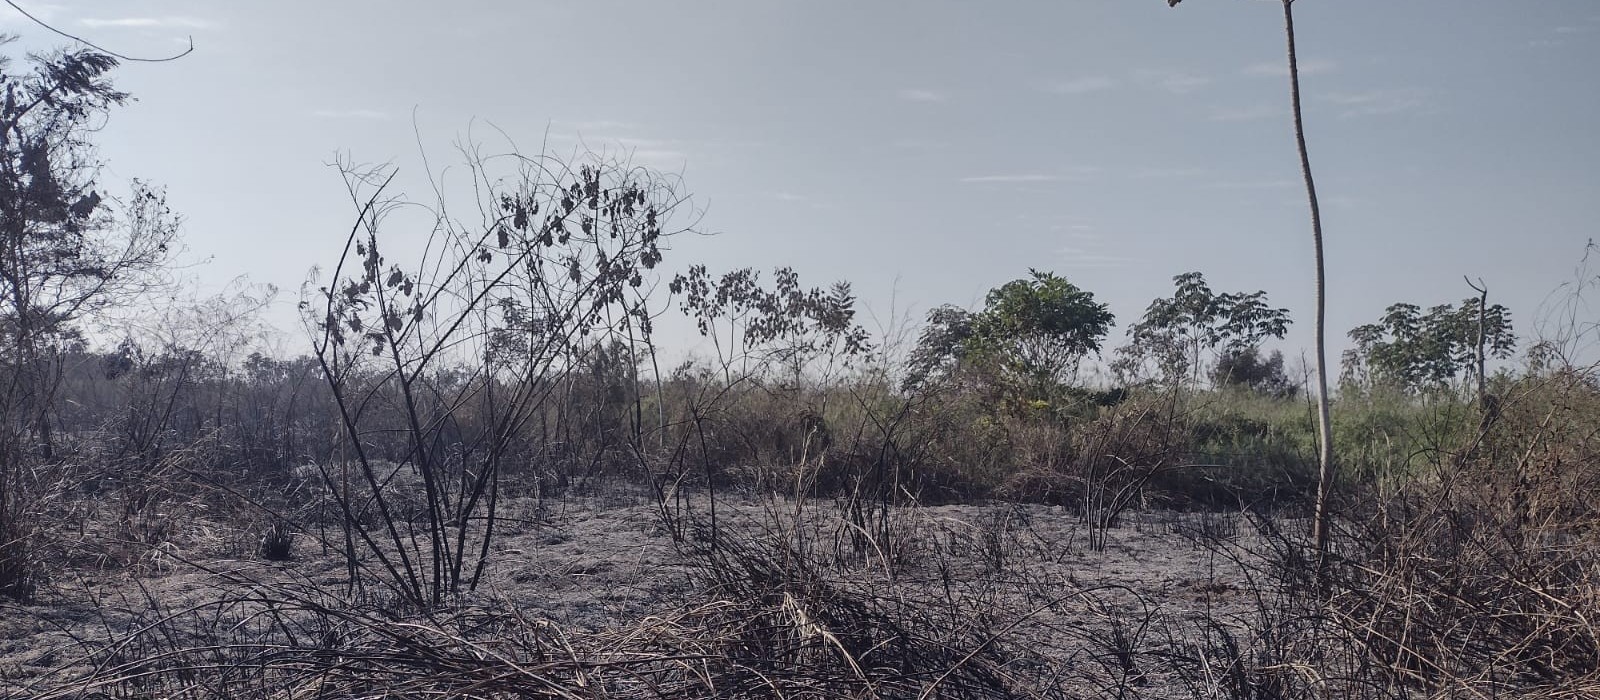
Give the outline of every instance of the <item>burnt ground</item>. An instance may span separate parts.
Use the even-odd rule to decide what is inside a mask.
[[[899,508],[852,522],[850,505],[842,501],[744,497],[718,501],[717,536],[727,541],[781,542],[840,591],[866,589],[914,600],[919,596],[980,621],[1015,648],[1082,677],[1073,681],[1085,696],[1190,697],[1214,690],[1215,678],[1171,669],[1164,659],[1207,650],[1197,631],[1219,628],[1243,639],[1249,635],[1260,589],[1236,559],[1250,560],[1265,542],[1246,517],[1236,514],[1153,512],[1129,513],[1105,533],[1104,551],[1091,551],[1090,529],[1062,507],[1000,503]],[[315,540],[338,541],[337,529],[299,534],[291,561],[267,562],[254,555],[252,535],[198,519],[187,522],[191,535],[99,567],[78,562],[57,572],[32,603],[0,606],[0,698],[20,698],[84,675],[112,643],[120,660],[168,648],[159,640],[131,641],[129,633],[188,615],[215,629],[228,619],[233,633],[248,627],[248,616],[219,613],[218,602],[277,585],[350,597],[343,558]],[[572,637],[626,627],[652,615],[717,599],[719,590],[707,568],[706,504],[694,508],[703,526],[677,545],[657,503],[642,495],[608,495],[539,501],[525,498],[508,504],[483,585],[463,601],[518,611],[523,618],[551,623]],[[382,605],[382,593],[355,592],[355,599]]]

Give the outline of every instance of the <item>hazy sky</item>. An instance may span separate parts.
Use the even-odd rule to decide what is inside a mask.
[[[1284,348],[1292,355],[1309,343],[1313,292],[1309,232],[1288,117],[1280,5],[1264,0],[1191,0],[1172,10],[1161,0],[1066,0],[1031,2],[729,0],[716,2],[41,2],[17,0],[57,26],[127,54],[168,54],[193,37],[195,53],[173,63],[125,65],[116,80],[139,101],[115,113],[99,138],[112,180],[142,177],[167,186],[171,205],[185,216],[190,255],[211,260],[194,272],[213,289],[240,273],[285,289],[273,321],[298,335],[293,306],[309,267],[335,258],[352,219],[341,181],[327,163],[337,151],[419,173],[418,134],[438,164],[475,118],[502,128],[531,150],[547,139],[560,152],[582,142],[682,174],[716,237],[677,241],[666,262],[674,270],[702,260],[714,270],[791,265],[811,284],[847,278],[878,317],[949,303],[974,306],[988,289],[1040,267],[1096,293],[1126,324],[1183,271],[1201,270],[1219,291],[1264,289],[1299,321]],[[1483,277],[1525,330],[1542,298],[1570,274],[1600,219],[1600,4],[1591,0],[1305,0],[1296,4],[1311,153],[1325,207],[1332,334],[1375,319],[1390,302],[1443,303],[1469,295],[1461,276]],[[22,33],[31,47],[58,44],[2,5],[0,30]]]

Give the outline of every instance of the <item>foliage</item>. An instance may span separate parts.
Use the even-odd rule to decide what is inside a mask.
[[[1214,294],[1200,272],[1189,272],[1174,277],[1176,289],[1172,297],[1155,299],[1147,308],[1143,317],[1128,330],[1129,343],[1118,350],[1112,369],[1127,380],[1141,375],[1146,366],[1152,364],[1163,380],[1170,383],[1198,382],[1204,371],[1202,353],[1209,353],[1219,359],[1226,357],[1238,358],[1247,352],[1255,353],[1267,338],[1283,338],[1291,321],[1287,309],[1275,309],[1268,306],[1265,291]]]
[[[937,376],[947,376],[957,368],[975,334],[975,314],[965,309],[951,305],[942,305],[929,311],[917,344],[907,358],[907,372],[902,385],[903,389],[910,391]]]
[[[984,312],[977,317],[974,338],[979,352],[998,355],[1004,364],[1015,373],[1038,384],[1057,384],[1065,382],[1075,371],[1081,358],[1097,351],[1115,318],[1104,304],[1095,302],[1093,294],[1081,289],[1055,274],[1030,269],[1031,279],[1014,280],[988,293]]]
[[[257,353],[237,365],[217,337],[220,316],[188,315],[174,322],[193,333],[91,351],[76,322],[136,292],[164,262],[175,224],[156,193],[141,189],[120,212],[98,191],[84,127],[123,99],[101,77],[115,62],[84,52],[42,59],[34,77],[0,76],[8,95],[0,120],[0,380],[0,593],[26,597],[37,582],[39,520],[120,495],[122,517],[176,523],[175,497],[204,483],[254,506],[290,503],[298,493],[251,501],[281,484],[285,466],[309,462],[338,506],[352,585],[375,582],[390,589],[333,601],[317,585],[259,583],[214,608],[116,621],[138,631],[89,652],[85,688],[136,694],[217,674],[215,695],[237,695],[242,676],[288,672],[299,691],[545,694],[767,695],[1004,697],[1026,694],[1050,655],[1016,648],[1003,636],[1037,643],[1030,617],[1059,623],[1058,598],[1023,615],[956,588],[945,558],[952,533],[895,524],[915,504],[996,496],[1076,505],[1096,550],[1129,507],[1301,505],[1310,486],[1308,451],[1329,444],[1274,353],[1260,343],[1285,334],[1288,311],[1269,307],[1264,293],[1214,294],[1197,272],[1178,276],[1174,297],[1153,302],[1117,359],[1127,375],[1152,367],[1170,384],[1100,392],[1065,385],[1113,322],[1105,306],[1062,278],[1039,271],[991,291],[979,313],[945,305],[932,310],[898,392],[882,373],[776,386],[744,381],[775,361],[799,377],[815,363],[867,353],[849,285],[804,289],[792,269],[778,269],[771,289],[748,267],[715,278],[699,264],[670,283],[682,309],[717,346],[723,373],[682,371],[649,392],[639,377],[654,318],[644,303],[678,197],[651,173],[597,160],[577,166],[514,155],[468,160],[480,224],[462,224],[440,202],[427,204],[423,257],[393,261],[401,201],[384,199],[387,172],[346,169],[360,220],[331,279],[303,305],[317,355],[282,361]],[[1168,631],[1170,650],[1126,635],[1128,617],[1074,632],[1118,651],[1058,659],[1118,660],[1135,688],[1164,674],[1224,680],[1210,689],[1248,698],[1364,693],[1378,696],[1531,690],[1593,695],[1600,639],[1584,613],[1600,604],[1595,569],[1600,380],[1546,348],[1522,377],[1500,376],[1492,411],[1456,395],[1417,397],[1513,350],[1510,312],[1468,300],[1459,307],[1394,305],[1380,322],[1355,329],[1346,380],[1364,387],[1336,404],[1344,492],[1376,497],[1352,503],[1325,566],[1308,566],[1302,545],[1277,536],[1266,516],[1248,557],[1296,573],[1228,596],[1263,606],[1247,640],[1236,619],[1206,618],[1200,645]],[[714,491],[708,519],[661,511],[709,604],[619,629],[607,650],[548,621],[441,602],[477,584],[494,539],[502,474],[528,476],[540,497],[553,464],[571,474],[587,449],[591,474],[620,441],[642,477],[700,458],[707,488],[721,480],[792,488],[793,521],[718,531]],[[940,566],[944,597],[865,587],[858,561],[893,578],[914,557]],[[254,551],[266,559],[288,559],[295,538],[336,545],[276,513]],[[803,531],[805,495],[841,495],[839,523]],[[244,643],[206,644],[175,622],[206,619]],[[642,406],[660,409],[661,454],[642,449]],[[992,572],[1005,573],[1008,545],[1001,532],[983,532]],[[428,613],[409,620],[379,602],[393,597]],[[124,527],[116,540],[154,546],[159,541]],[[130,642],[164,637],[169,654]],[[1275,597],[1307,606],[1266,610]],[[1007,589],[1036,576],[996,577]],[[50,502],[34,490],[55,482]]]
[[[1211,382],[1218,387],[1241,387],[1270,396],[1287,398],[1294,397],[1300,386],[1285,374],[1283,354],[1275,349],[1264,358],[1258,348],[1251,347],[1240,350],[1227,351],[1218,358],[1211,371]]]
[[[1390,305],[1379,322],[1360,326],[1350,331],[1349,335],[1355,346],[1344,353],[1342,378],[1345,384],[1357,387],[1387,386],[1409,392],[1421,392],[1445,388],[1456,377],[1475,373],[1480,327],[1477,299],[1466,299],[1458,306],[1446,304],[1435,306],[1424,312],[1416,305],[1405,303]],[[1486,357],[1505,359],[1511,356],[1516,343],[1509,310],[1498,304],[1485,307],[1482,320],[1483,343]]]
[[[1032,398],[1047,397],[1071,379],[1083,357],[1096,352],[1115,318],[1106,305],[1095,301],[1093,294],[1052,273],[1030,270],[1030,278],[1016,280],[989,291],[983,311],[976,313],[945,305],[929,312],[928,321],[910,358],[906,386],[912,388],[961,366],[974,363],[1000,371],[1002,378]]]
[[[740,365],[742,373],[750,371],[751,363],[778,362],[797,376],[814,361],[823,357],[859,357],[870,351],[871,345],[865,330],[855,323],[855,297],[848,282],[837,282],[827,289],[801,287],[798,274],[791,268],[776,269],[773,289],[762,288],[757,270],[741,268],[714,278],[702,263],[673,278],[668,287],[673,294],[682,296],[680,309],[695,321],[699,334],[712,340],[726,373],[730,373],[734,364]]]
[[[159,192],[135,181],[131,198],[120,204],[104,193],[98,181],[98,161],[87,137],[99,128],[110,109],[125,102],[128,96],[113,89],[107,75],[117,64],[116,59],[88,49],[31,57],[32,72],[15,71],[9,58],[0,57],[0,244],[0,595],[25,596],[32,590],[24,562],[28,536],[23,527],[29,507],[24,472],[41,461],[51,460],[56,446],[50,418],[61,376],[61,358],[82,343],[76,323],[83,316],[126,302],[152,282],[168,257],[178,226]]]

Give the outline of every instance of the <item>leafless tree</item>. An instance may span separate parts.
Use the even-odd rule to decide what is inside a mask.
[[[321,470],[345,519],[347,556],[354,582],[374,581],[416,605],[432,606],[478,584],[494,533],[500,478],[509,469],[531,467],[522,439],[561,393],[584,354],[607,338],[648,337],[652,322],[636,294],[660,263],[674,213],[686,204],[674,181],[616,160],[593,156],[569,162],[546,155],[491,154],[472,143],[460,149],[467,182],[445,180],[443,174],[429,173],[437,200],[420,204],[388,194],[396,170],[340,164],[358,215],[333,274],[300,305],[346,434],[346,457]],[[388,476],[402,471],[419,479],[423,499],[416,512],[407,512]],[[404,435],[407,444],[385,461],[368,446],[383,435]],[[378,516],[376,526],[363,525],[351,485],[360,485]],[[363,576],[368,558],[376,562],[375,577]]]

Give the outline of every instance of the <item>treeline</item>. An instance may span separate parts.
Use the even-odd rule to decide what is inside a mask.
[[[543,495],[620,479],[667,494],[733,484],[866,494],[885,503],[1003,497],[1079,504],[1110,479],[1133,483],[1127,494],[1177,505],[1304,498],[1312,434],[1302,386],[1267,343],[1283,338],[1292,319],[1261,292],[1216,292],[1198,271],[1178,275],[1171,295],[1154,299],[1114,351],[1105,347],[1116,318],[1092,293],[1040,269],[991,290],[982,308],[936,307],[907,346],[872,337],[859,325],[851,286],[807,287],[794,270],[713,272],[698,264],[669,277],[663,271],[670,238],[692,229],[695,212],[679,181],[614,159],[470,153],[459,166],[467,180],[434,181],[434,201],[407,200],[389,191],[395,168],[339,165],[356,207],[343,254],[309,283],[300,307],[313,347],[305,356],[236,358],[238,329],[266,302],[261,295],[198,304],[193,313],[169,313],[103,348],[86,341],[86,326],[170,288],[178,224],[159,190],[137,181],[128,195],[111,195],[100,180],[89,134],[126,97],[109,83],[115,59],[83,49],[33,58],[31,73],[2,66],[8,98],[0,115],[0,382],[0,589],[26,595],[40,555],[29,546],[52,489],[67,481],[112,490],[150,481],[181,456],[186,474],[273,507],[311,476],[332,484],[330,468],[354,465],[374,504],[334,496],[345,516],[376,507],[384,520],[425,518],[434,541],[487,539],[503,477]],[[1377,322],[1353,330],[1344,392],[1415,397],[1450,394],[1516,348],[1508,311],[1485,296],[1454,306],[1395,305]],[[653,327],[664,313],[687,314],[710,347],[710,356],[664,368]],[[421,478],[419,512],[387,512],[384,476],[396,466]],[[415,596],[434,599],[464,582],[459,571],[409,583]],[[427,242],[416,257],[390,258],[397,237]],[[1083,364],[1092,357],[1108,368],[1090,381]]]

